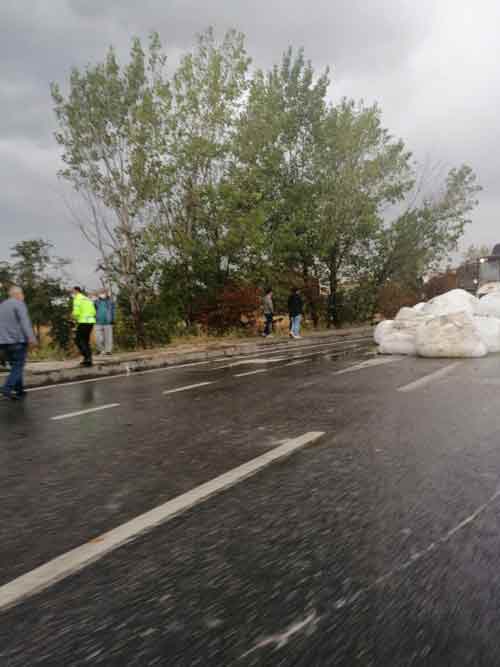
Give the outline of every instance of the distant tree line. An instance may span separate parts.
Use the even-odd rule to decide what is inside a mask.
[[[67,278],[64,271],[70,261],[54,256],[52,244],[42,239],[33,239],[20,242],[11,248],[11,261],[0,262],[0,301],[7,297],[11,285],[22,286],[29,309],[35,332],[39,340],[44,329],[56,345],[63,349],[68,349],[71,342],[71,324],[69,318],[70,293],[67,287]]]
[[[287,50],[280,62],[266,71],[252,68],[242,34],[230,30],[220,42],[211,29],[198,37],[194,49],[182,57],[176,71],[170,76],[158,34],[152,34],[146,47],[134,38],[128,63],[122,65],[111,48],[102,63],[72,70],[68,86],[51,85],[58,126],[57,137],[65,167],[61,172],[87,206],[78,223],[86,239],[98,249],[105,281],[116,286],[134,338],[139,345],[148,342],[148,327],[164,329],[182,320],[188,327],[195,318],[197,303],[214,301],[226,287],[275,284],[286,275],[305,285],[312,280],[329,285],[338,318],[348,312],[362,319],[375,311],[380,291],[389,284],[418,291],[425,274],[441,264],[455,246],[471,216],[479,189],[472,169],[464,164],[441,176],[418,166],[406,146],[383,126],[379,107],[347,99],[334,103],[329,100],[330,72],[316,73],[301,51]],[[310,311],[317,307],[310,298]]]

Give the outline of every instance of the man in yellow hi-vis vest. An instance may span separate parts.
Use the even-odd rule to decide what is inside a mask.
[[[73,292],[73,306],[72,315],[76,325],[76,331],[75,342],[83,357],[83,360],[80,365],[87,367],[92,367],[92,353],[90,343],[90,338],[92,330],[96,322],[96,311],[93,301],[83,294],[80,287],[74,287]]]

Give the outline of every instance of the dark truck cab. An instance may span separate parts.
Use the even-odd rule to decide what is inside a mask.
[[[500,291],[500,244],[496,244],[491,255],[481,257],[476,260],[466,262],[459,267],[457,271],[457,279],[458,287],[466,290],[474,294],[480,298],[486,294],[496,291]]]

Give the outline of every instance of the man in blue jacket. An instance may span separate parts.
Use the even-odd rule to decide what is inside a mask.
[[[115,317],[115,305],[108,292],[102,291],[95,302],[96,314],[96,323],[95,327],[96,341],[97,348],[100,354],[104,354],[111,355],[113,350],[113,328]]]
[[[14,400],[21,398],[25,395],[23,379],[24,368],[28,352],[29,345],[36,345],[36,340],[27,308],[24,302],[24,295],[22,289],[14,286],[9,291],[9,298],[0,304],[0,347],[5,353],[10,365],[10,372],[1,391],[2,397]]]

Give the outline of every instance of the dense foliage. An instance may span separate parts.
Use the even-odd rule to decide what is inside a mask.
[[[51,88],[59,127],[56,137],[62,149],[65,166],[61,173],[88,204],[88,221],[81,224],[82,232],[99,250],[106,282],[115,284],[126,306],[136,342],[146,344],[148,318],[191,326],[202,303],[212,303],[217,311],[223,291],[282,283],[285,275],[298,285],[328,284],[338,319],[346,312],[353,319],[371,316],[381,292],[390,284],[418,291],[427,272],[438,267],[456,246],[476,202],[478,186],[469,166],[454,168],[443,178],[424,189],[422,174],[405,145],[383,126],[380,108],[351,100],[331,101],[329,71],[317,74],[301,52],[290,49],[270,71],[253,70],[243,35],[231,30],[219,43],[211,29],[199,37],[193,50],[182,57],[176,71],[169,76],[159,36],[153,34],[146,49],[135,38],[128,63],[121,66],[112,48],[102,63],[72,70],[67,95],[56,83]],[[310,314],[317,320],[321,300],[308,296]]]

